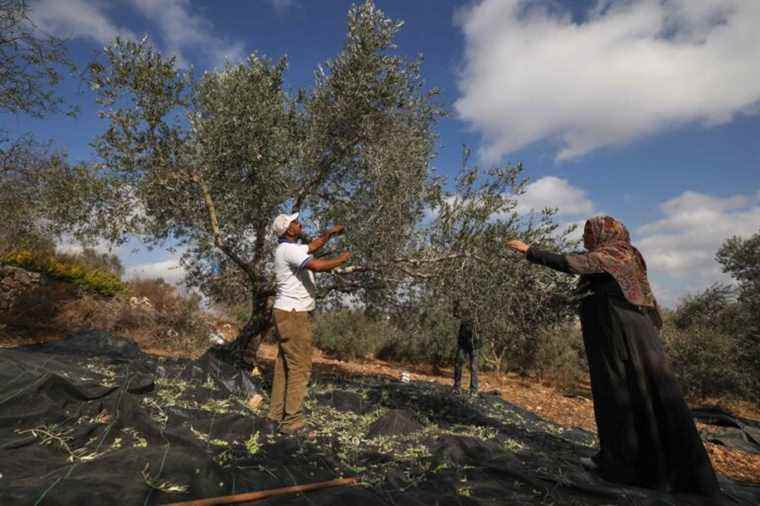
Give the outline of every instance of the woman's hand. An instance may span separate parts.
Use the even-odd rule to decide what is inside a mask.
[[[526,253],[530,247],[525,243],[518,239],[506,240],[504,245],[508,248],[521,253]]]

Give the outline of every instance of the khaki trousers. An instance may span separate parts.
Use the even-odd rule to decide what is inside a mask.
[[[311,371],[312,359],[312,317],[309,312],[295,311],[273,310],[278,337],[278,351],[274,369],[274,373],[268,418],[278,422],[285,428],[297,428],[303,425],[302,406],[306,393]]]

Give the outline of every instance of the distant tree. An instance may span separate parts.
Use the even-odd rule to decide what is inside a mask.
[[[685,296],[675,309],[673,316],[673,321],[676,327],[683,330],[696,326],[701,326],[705,328],[716,328],[729,332],[735,331],[735,315],[736,289],[730,285],[717,282],[700,293]]]
[[[716,259],[723,266],[723,271],[729,274],[737,281],[739,290],[739,300],[750,307],[760,309],[760,231],[747,239],[732,237],[726,240],[716,254]],[[760,323],[760,311],[756,315]]]
[[[77,169],[68,166],[60,155],[50,152],[49,148],[36,142],[29,136],[20,138],[0,151],[0,212],[3,217],[3,226],[0,230],[0,255],[11,248],[28,248],[36,250],[54,250],[55,239],[62,230],[62,221],[71,221],[74,207],[68,207],[76,197],[70,192],[70,185],[77,176]]]
[[[522,174],[522,165],[499,167],[483,173],[476,167],[467,166],[468,155],[465,151],[464,162],[453,192],[438,192],[432,200],[435,206],[434,219],[422,227],[417,252],[420,262],[404,268],[418,283],[418,289],[410,291],[451,316],[454,300],[459,302],[462,316],[473,320],[477,332],[481,337],[490,362],[499,369],[506,367],[526,371],[533,367],[537,351],[537,335],[544,329],[556,326],[573,318],[574,277],[535,267],[519,260],[505,250],[504,239],[518,237],[527,242],[557,251],[570,251],[576,244],[567,238],[572,229],[560,230],[554,219],[555,209],[544,209],[526,218],[517,213],[518,200],[525,191],[527,180]],[[416,321],[412,313],[405,318]]]
[[[760,399],[760,231],[749,238],[732,237],[724,241],[716,256],[724,271],[734,279],[735,284],[715,284],[696,294],[685,296],[667,321],[672,320],[673,328],[665,327],[664,336],[674,360],[674,364],[687,391],[708,392],[722,392],[729,395],[753,395],[755,400]]]
[[[55,90],[66,71],[74,71],[75,67],[69,58],[64,42],[60,39],[43,33],[29,19],[29,2],[22,0],[0,0],[0,111],[29,114],[39,118],[60,110],[65,103]]]
[[[0,212],[3,217],[3,225],[0,229],[0,253],[12,248],[25,247],[36,249],[51,249],[61,233],[69,232],[81,238],[97,229],[94,210],[107,187],[98,181],[92,168],[84,165],[71,166],[62,153],[52,150],[49,144],[42,143],[29,134],[13,133],[0,126]],[[23,114],[41,118],[59,112],[76,113],[57,92],[57,87],[66,73],[76,70],[62,40],[43,33],[30,21],[28,1],[20,0],[0,0],[0,113]]]
[[[123,215],[127,210],[116,206],[104,207],[104,201],[115,200],[113,192],[120,190],[113,188],[106,177],[101,177],[92,165],[68,163],[64,154],[51,150],[50,145],[38,143],[32,136],[22,136],[0,150],[0,213],[3,217],[3,225],[0,229],[0,254],[16,248],[30,248],[36,250],[52,250],[59,238],[65,234],[82,241],[87,242],[102,236],[104,231],[109,229],[106,223],[113,223],[111,214],[118,211]],[[116,240],[123,236],[113,233],[109,239]]]
[[[735,307],[735,318],[736,324],[732,330],[740,341],[741,357],[744,366],[753,372],[755,380],[755,392],[760,397],[760,230],[752,236],[746,239],[738,237],[733,237],[726,240],[717,253],[716,259],[723,266],[723,271],[731,275],[737,281],[737,303]]]
[[[112,253],[98,251],[92,248],[86,247],[77,255],[82,262],[91,267],[110,272],[120,277],[124,275],[124,268],[118,256]]]

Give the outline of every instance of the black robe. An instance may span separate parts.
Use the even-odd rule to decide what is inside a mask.
[[[716,477],[690,412],[667,361],[657,329],[646,309],[635,306],[628,302],[614,278],[606,272],[578,272],[576,265],[584,263],[531,247],[527,255],[528,260],[563,272],[582,275],[581,286],[590,293],[580,303],[580,315],[585,348],[589,365],[595,416],[601,450],[596,459],[603,477],[611,481],[668,491],[716,497],[720,492]]]

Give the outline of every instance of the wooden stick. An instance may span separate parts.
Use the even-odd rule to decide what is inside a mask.
[[[224,496],[173,503],[165,506],[208,506],[249,502],[277,496],[310,491],[326,488],[340,486],[347,486],[357,484],[359,480],[355,477],[350,477],[303,485],[297,485],[261,491]]]

